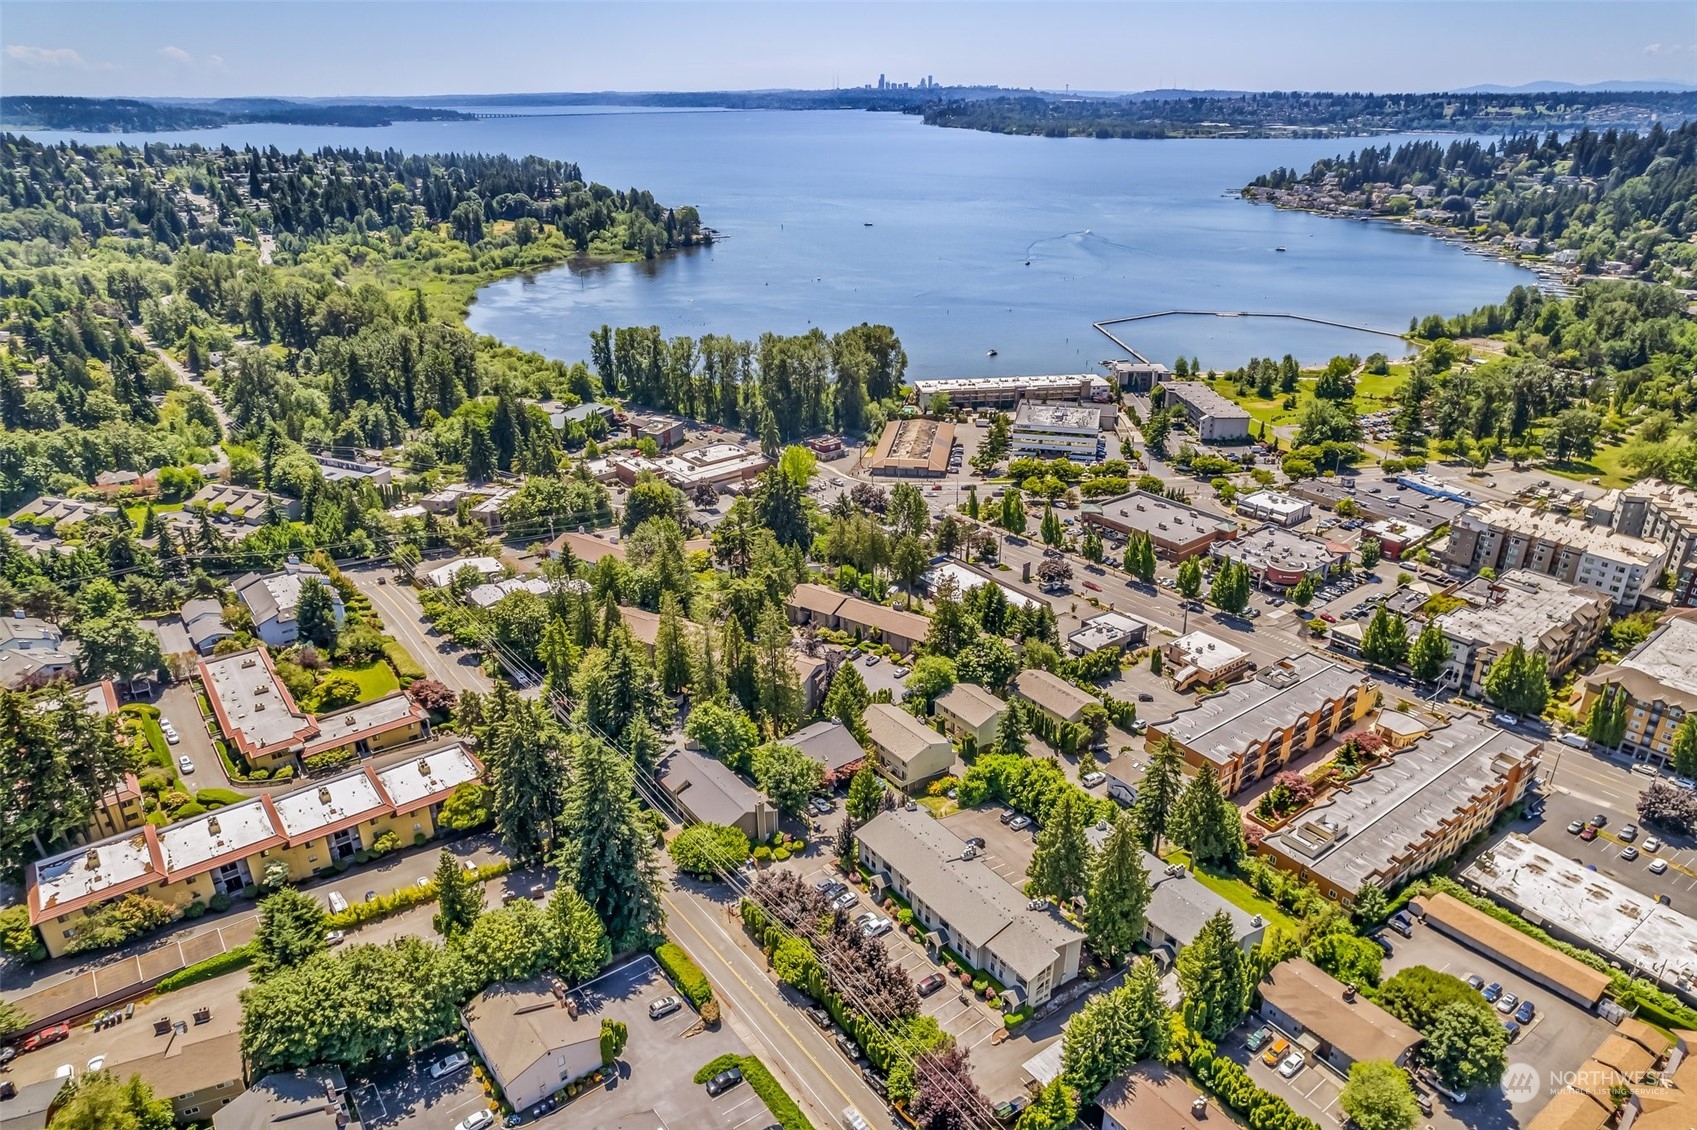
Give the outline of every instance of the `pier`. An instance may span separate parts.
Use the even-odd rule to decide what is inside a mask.
[[[1108,328],[1147,320],[1179,316],[1233,318],[1253,318],[1284,319],[1403,340],[1406,335],[1380,329],[1355,325],[1334,320],[1283,312],[1218,311],[1172,309],[1101,320],[1092,323],[1093,327],[1137,361],[1146,364],[1152,363]]]

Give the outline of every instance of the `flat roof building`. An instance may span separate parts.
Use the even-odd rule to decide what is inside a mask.
[[[909,477],[940,477],[947,472],[955,440],[955,426],[952,422],[930,420],[918,417],[904,417],[889,421],[885,426],[878,443],[865,465],[869,473]]]
[[[1410,743],[1350,782],[1348,788],[1334,790],[1265,839],[1260,851],[1281,867],[1315,883],[1324,895],[1349,904],[1363,885],[1371,881],[1386,890],[1443,862],[1528,792],[1538,765],[1541,746],[1465,714],[1440,727],[1400,712],[1385,712],[1412,732]]]
[[[1214,557],[1238,562],[1247,567],[1255,584],[1262,587],[1289,588],[1298,584],[1306,576],[1323,579],[1346,555],[1344,551],[1318,538],[1300,534],[1272,525],[1265,525],[1237,539],[1215,545],[1210,552]]]
[[[1558,677],[1598,642],[1608,625],[1613,602],[1595,589],[1568,585],[1555,579],[1525,570],[1512,570],[1493,579],[1477,578],[1453,589],[1451,595],[1467,601],[1467,605],[1434,617],[1451,650],[1440,680],[1474,698],[1484,698],[1484,679],[1492,664],[1517,642],[1545,656],[1551,678]]]
[[[1250,415],[1247,410],[1220,394],[1204,383],[1192,381],[1168,381],[1161,383],[1170,402],[1181,405],[1200,438],[1209,442],[1224,442],[1243,441],[1249,438]]]
[[[1086,501],[1081,506],[1082,520],[1124,536],[1139,533],[1149,536],[1158,554],[1166,560],[1176,562],[1206,553],[1215,543],[1238,536],[1238,525],[1224,517],[1141,490],[1098,501]]]
[[[1073,654],[1081,656],[1103,648],[1114,648],[1122,650],[1141,647],[1146,643],[1149,626],[1145,622],[1121,613],[1109,611],[1086,620],[1067,636],[1067,647]]]
[[[314,461],[319,467],[325,481],[330,482],[352,481],[357,482],[369,482],[373,485],[381,487],[390,485],[394,476],[394,469],[379,463],[364,462],[325,455],[313,455]]]
[[[1517,833],[1506,836],[1459,874],[1461,882],[1564,940],[1597,953],[1646,978],[1678,990],[1697,982],[1697,920],[1603,873],[1590,869]]]
[[[924,809],[884,811],[861,828],[857,834],[861,862],[879,879],[910,903],[916,922],[962,956],[968,964],[989,973],[1033,1006],[1047,1002],[1056,988],[1077,976],[1084,934],[1046,901],[1035,902],[979,859],[966,857],[966,843]]]
[[[1666,567],[1673,575],[1672,595],[1675,606],[1697,606],[1697,492],[1687,487],[1657,479],[1645,479],[1620,492],[1611,509],[1609,525],[1615,532],[1660,543],[1667,549]]]
[[[1522,568],[1607,594],[1619,609],[1631,610],[1645,589],[1656,584],[1668,555],[1664,545],[1588,524],[1565,515],[1509,504],[1492,503],[1470,509],[1454,518],[1444,557],[1449,563],[1475,572],[1488,566],[1500,573]]]
[[[1170,666],[1175,688],[1182,691],[1195,684],[1213,684],[1236,677],[1247,669],[1249,662],[1248,652],[1226,641],[1198,629],[1166,644],[1163,653]]]
[[[1163,364],[1145,361],[1121,359],[1105,362],[1110,379],[1126,391],[1137,393],[1147,393],[1157,384],[1171,379],[1171,370]]]
[[[430,587],[443,588],[450,587],[461,570],[468,569],[475,570],[479,577],[485,580],[502,574],[503,566],[499,560],[485,556],[457,558],[435,566],[418,575]]]
[[[1281,769],[1292,760],[1353,725],[1373,708],[1375,683],[1363,673],[1309,652],[1287,658],[1260,671],[1255,677],[1203,698],[1166,721],[1150,722],[1145,734],[1146,747],[1152,751],[1163,741],[1171,741],[1192,766],[1212,765],[1227,797]]]
[[[925,379],[913,382],[920,407],[928,406],[935,395],[947,395],[952,408],[1011,408],[1024,401],[1105,402],[1112,398],[1111,388],[1103,377],[1092,374]]]
[[[1335,507],[1338,502],[1348,498],[1360,515],[1377,520],[1385,520],[1434,529],[1451,521],[1468,508],[1462,503],[1423,495],[1387,480],[1370,481],[1359,477],[1322,478],[1300,480],[1289,487],[1289,493],[1327,507]]]
[[[1625,694],[1625,733],[1618,748],[1636,759],[1664,765],[1670,756],[1673,737],[1687,715],[1697,712],[1697,613],[1682,610],[1665,617],[1644,641],[1616,664],[1601,666],[1586,676],[1579,716],[1586,717],[1600,694]]]
[[[964,596],[974,589],[986,584],[992,584],[1001,589],[1004,596],[1010,606],[1024,608],[1038,603],[1036,599],[998,580],[993,576],[979,569],[949,557],[934,558],[929,568],[921,575],[920,581],[927,595],[935,595],[938,587],[945,578],[953,579],[958,596]]]
[[[292,760],[319,732],[313,718],[298,707],[277,675],[267,650],[257,647],[198,661],[201,680],[222,732],[248,764],[268,768]]]
[[[1235,505],[1238,513],[1253,520],[1264,521],[1287,527],[1300,524],[1312,518],[1312,505],[1305,500],[1278,491],[1262,490],[1238,498]]]
[[[1080,463],[1094,463],[1103,457],[1105,450],[1101,429],[1101,412],[1095,407],[1035,403],[1027,401],[1019,406],[1010,435],[1010,449],[1014,456],[1032,456],[1043,459],[1064,458]]]

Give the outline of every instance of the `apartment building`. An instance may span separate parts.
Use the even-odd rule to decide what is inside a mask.
[[[943,722],[944,732],[956,740],[971,740],[977,749],[983,749],[992,744],[1007,710],[1007,704],[1000,698],[976,684],[958,682],[934,701],[934,715]]]
[[[1467,605],[1435,617],[1451,651],[1439,681],[1475,698],[1484,698],[1484,679],[1492,664],[1518,642],[1546,657],[1550,675],[1557,678],[1598,642],[1608,624],[1613,605],[1609,597],[1595,589],[1571,585],[1528,570],[1512,570],[1493,579],[1477,578],[1452,590],[1451,595],[1467,601]]]
[[[948,740],[898,707],[885,703],[875,703],[866,707],[863,718],[867,738],[881,768],[902,790],[911,790],[949,772],[954,762],[954,751]]]
[[[1472,508],[1455,517],[1444,557],[1449,563],[1475,572],[1488,566],[1499,574],[1516,569],[1524,569],[1607,594],[1619,610],[1634,608],[1642,592],[1658,582],[1669,551],[1662,544],[1589,524],[1561,513],[1510,504],[1493,503]]]
[[[1086,708],[1092,705],[1100,705],[1100,700],[1076,685],[1039,668],[1029,668],[1018,672],[1010,686],[1013,694],[1033,705],[1057,723],[1076,723],[1080,721]]]
[[[1297,654],[1264,669],[1253,678],[1206,697],[1168,720],[1150,723],[1145,734],[1146,748],[1152,751],[1168,740],[1194,768],[1211,765],[1220,778],[1222,790],[1229,796],[1284,767],[1287,763],[1362,719],[1375,706],[1375,683],[1363,673],[1316,654]]]
[[[845,594],[821,585],[806,583],[796,586],[786,604],[792,622],[798,626],[811,624],[886,643],[900,653],[909,654],[929,633],[929,620],[923,615],[901,611]]]
[[[264,795],[162,828],[152,824],[30,864],[26,870],[26,898],[32,925],[37,926],[51,955],[60,956],[84,919],[112,900],[130,894],[145,895],[179,910],[215,894],[236,895],[260,883],[273,863],[282,863],[291,878],[302,878],[349,860],[391,831],[405,844],[433,836],[441,806],[458,785],[479,779],[481,767],[465,748],[457,744],[426,752],[379,770],[369,766],[278,795]]]
[[[1669,614],[1646,639],[1616,664],[1599,667],[1585,678],[1579,716],[1584,719],[1604,694],[1626,694],[1625,733],[1619,749],[1638,760],[1660,765],[1666,764],[1675,732],[1689,713],[1697,712],[1697,611]]]
[[[989,408],[1008,409],[1024,402],[1106,402],[1112,399],[1112,391],[1105,378],[1092,374],[923,379],[914,382],[919,406],[928,406],[936,395],[946,395],[953,408]]]
[[[923,808],[890,810],[879,814],[858,831],[859,861],[874,874],[874,884],[887,887],[910,903],[916,923],[972,966],[987,972],[1035,1007],[1048,1001],[1056,989],[1077,976],[1084,935],[1046,901],[1032,900],[967,849],[968,845]]]
[[[1341,1074],[1347,1075],[1351,1066],[1357,1062],[1378,1061],[1405,1066],[1422,1039],[1419,1032],[1301,957],[1292,957],[1274,966],[1257,986],[1261,1016]]]
[[[1442,863],[1526,794],[1536,773],[1542,746],[1485,723],[1474,715],[1462,715],[1441,726],[1402,712],[1386,712],[1380,719],[1405,746],[1388,760],[1351,781],[1347,789],[1336,789],[1264,840],[1258,852],[1281,868],[1315,884],[1325,896],[1348,906],[1362,886],[1371,881],[1387,890]]]
[[[311,565],[292,562],[282,570],[268,574],[250,573],[236,579],[234,585],[237,595],[252,617],[257,635],[269,647],[280,648],[292,645],[300,639],[297,612],[302,593],[308,583],[317,583],[325,589],[330,599],[334,621],[339,627],[345,620],[345,611],[340,594],[321,569]]]
[[[1015,457],[1031,456],[1043,459],[1065,458],[1078,463],[1094,463],[1103,457],[1105,450],[1101,430],[1101,411],[1094,407],[1025,402],[1019,406],[1010,435],[1010,450]]]
[[[1248,441],[1251,416],[1247,411],[1202,382],[1184,381],[1169,381],[1162,384],[1169,402],[1182,406],[1190,423],[1203,441],[1220,442]]]
[[[1659,543],[1667,549],[1665,568],[1671,574],[1673,601],[1675,606],[1697,606],[1697,491],[1657,479],[1647,479],[1606,497],[1602,506],[1606,511],[1610,528],[1618,533]]]
[[[1227,641],[1198,630],[1189,633],[1165,645],[1162,652],[1168,664],[1175,690],[1184,691],[1197,684],[1209,685],[1233,679],[1248,670],[1251,663],[1248,652]]]

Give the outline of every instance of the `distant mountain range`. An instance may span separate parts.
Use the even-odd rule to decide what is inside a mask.
[[[1666,92],[1686,92],[1697,91],[1697,84],[1659,80],[1619,80],[1582,84],[1554,81],[1538,81],[1512,86],[1484,84],[1463,88],[1456,93],[1608,93],[1645,91]]]

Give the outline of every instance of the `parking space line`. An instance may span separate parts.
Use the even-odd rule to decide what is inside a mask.
[[[746,1106],[749,1102],[755,1098],[752,1091],[745,1091],[743,1099],[739,1102],[723,1111],[721,1115],[727,1117]]]

